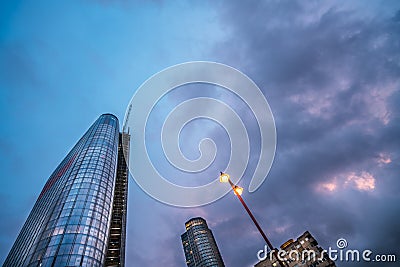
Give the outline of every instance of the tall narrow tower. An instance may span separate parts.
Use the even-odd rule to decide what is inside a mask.
[[[186,260],[187,267],[224,267],[224,264],[212,232],[208,227],[206,222],[202,217],[197,217],[191,219],[185,223],[186,232],[181,235],[181,238]]]
[[[107,251],[115,249],[118,255],[115,260],[118,264],[109,266],[123,266],[124,262],[127,189],[127,168],[126,163],[123,159],[122,147],[128,148],[128,144],[123,145],[119,131],[118,118],[111,114],[102,114],[93,124],[68,154],[48,179],[33,208],[21,230],[3,265],[8,267],[23,266],[33,267],[74,266],[105,266]],[[117,241],[111,237],[117,224],[119,237]]]
[[[127,211],[128,176],[129,172],[127,162],[129,162],[129,146],[130,136],[126,133],[120,133],[119,136],[118,153],[118,157],[116,179],[114,194],[113,208],[112,212],[106,258],[105,262],[105,266],[124,266],[125,260],[126,221]]]

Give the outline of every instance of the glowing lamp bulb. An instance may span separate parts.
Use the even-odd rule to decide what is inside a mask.
[[[223,173],[221,172],[220,178],[220,182],[222,183],[226,183],[228,182],[230,178],[229,174]]]
[[[243,192],[243,188],[239,186],[235,186],[234,188],[234,192],[235,194],[240,196],[240,194],[241,196]]]

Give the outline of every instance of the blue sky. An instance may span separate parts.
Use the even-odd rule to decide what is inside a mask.
[[[351,246],[398,254],[399,218],[399,195],[400,77],[400,4],[396,1],[255,1],[248,2],[230,1],[215,2],[159,1],[105,1],[1,1],[0,9],[0,108],[3,115],[0,130],[0,200],[2,204],[0,228],[0,263],[4,260],[29,212],[49,175],[95,119],[102,113],[110,112],[122,119],[130,99],[137,88],[153,74],[171,65],[194,60],[209,60],[228,64],[242,71],[255,81],[269,101],[277,124],[278,142],[276,158],[267,180],[258,191],[245,197],[274,243],[278,245],[309,230],[323,246],[333,246],[338,238],[345,237]],[[256,261],[256,253],[264,244],[235,199],[229,195],[211,205],[193,209],[182,209],[164,205],[148,197],[131,179],[129,197],[128,241],[127,258],[128,266],[185,266],[179,235],[184,231],[184,222],[192,216],[203,216],[212,228],[227,266],[252,266]],[[179,90],[162,104],[171,105],[198,92],[179,95]],[[183,144],[192,142],[190,132],[183,135]],[[215,96],[214,92],[205,90],[200,93]],[[216,140],[226,138],[220,133],[215,135]],[[222,99],[230,98],[222,93],[217,95]],[[354,266],[345,262],[339,266]],[[203,135],[194,129],[197,137]],[[233,234],[239,239],[231,240]]]
[[[136,88],[150,76],[168,66],[185,61],[211,59],[206,53],[223,34],[216,22],[215,12],[210,12],[206,4],[192,6],[183,1],[168,5],[156,2],[144,3],[137,3],[97,1],[72,2],[34,1],[3,1],[1,5],[0,38],[0,66],[1,110],[4,115],[4,119],[1,129],[1,168],[3,172],[0,197],[4,205],[2,209],[4,227],[0,239],[0,261],[3,261],[31,207],[47,178],[52,171],[89,126],[101,114],[107,112],[115,113],[122,121],[126,107]]]

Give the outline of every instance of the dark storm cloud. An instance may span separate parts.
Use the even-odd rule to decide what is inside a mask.
[[[346,238],[352,248],[367,249],[383,253],[396,253],[399,213],[398,199],[400,184],[398,177],[399,120],[400,52],[400,37],[397,7],[392,7],[393,12],[366,5],[362,7],[356,2],[349,3],[306,1],[258,1],[250,3],[226,3],[220,16],[220,21],[230,36],[214,49],[219,61],[235,67],[247,74],[263,91],[268,100],[276,119],[278,143],[275,161],[268,177],[261,188],[253,194],[244,194],[245,199],[276,246],[309,230],[317,239],[323,247],[334,247],[338,238]],[[202,208],[202,215],[212,228],[227,266],[251,266],[257,261],[256,252],[264,246],[263,241],[245,212],[231,193],[221,200]],[[178,216],[170,222],[176,225],[170,230],[179,232],[185,220],[195,215],[193,210],[173,210]],[[248,126],[250,139],[254,142],[260,134],[250,122]],[[254,165],[240,184],[246,186]],[[259,150],[253,149],[251,160],[258,159]],[[351,263],[338,263],[339,266],[351,266]],[[183,262],[177,256],[175,266]],[[242,118],[255,119],[242,114]]]
[[[347,3],[310,1],[256,1],[249,3],[226,3],[220,20],[231,36],[214,50],[222,57],[223,62],[238,68],[251,77],[264,92],[275,115],[278,135],[278,144],[275,162],[269,176],[260,189],[253,194],[245,196],[276,245],[295,237],[307,230],[314,234],[323,246],[335,246],[336,239],[344,236],[353,248],[370,249],[388,253],[398,253],[394,236],[398,236],[399,223],[399,193],[400,183],[398,179],[399,139],[400,41],[399,4],[390,1],[382,11],[377,3],[361,6],[356,2]],[[208,218],[225,216],[226,220],[214,226],[220,237],[219,243],[225,244],[223,254],[227,266],[248,266],[255,262],[257,250],[263,248],[258,237],[248,238],[241,232],[256,230],[246,228],[250,221],[233,217],[239,207],[227,196],[231,200],[224,203],[232,213],[215,208],[210,208]],[[379,164],[379,158],[384,156],[390,158],[391,162]],[[339,263],[340,266],[351,266],[351,263]],[[239,233],[240,239],[231,238]]]

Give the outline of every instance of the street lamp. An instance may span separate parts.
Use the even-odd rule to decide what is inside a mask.
[[[230,179],[230,175],[225,173],[221,172],[220,173],[220,181],[221,183],[225,183],[229,182],[231,186],[233,191],[238,198],[245,209],[251,218],[255,225],[267,244],[271,251],[279,262],[280,266],[287,266],[280,259],[277,254],[277,251],[273,246],[261,228],[257,221],[248,207],[241,196],[243,192],[243,188],[234,184],[233,183]]]

